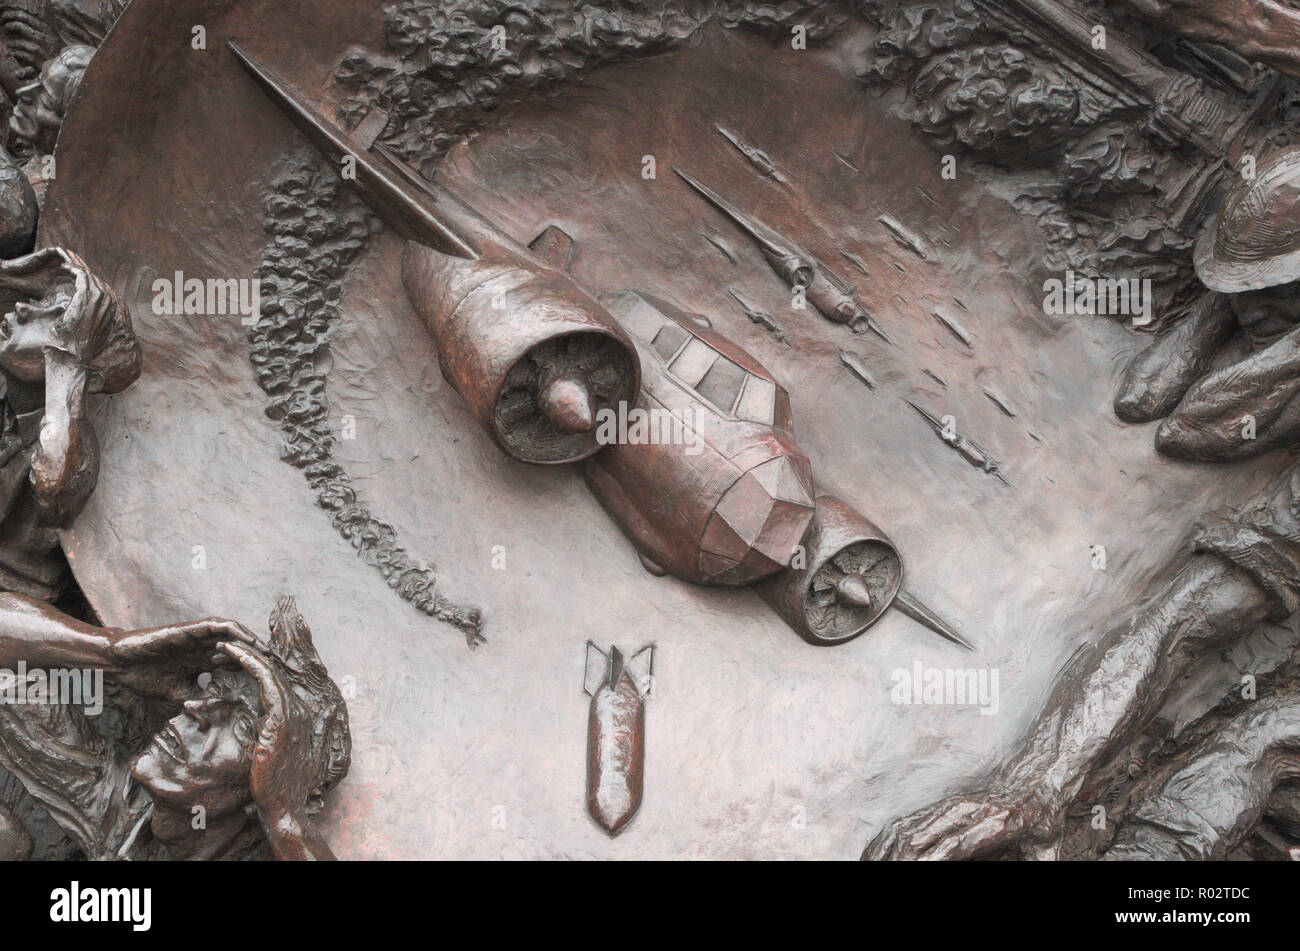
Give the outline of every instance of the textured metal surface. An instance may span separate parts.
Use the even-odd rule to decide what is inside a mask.
[[[341,856],[853,857],[885,819],[927,803],[1001,756],[1029,722],[1060,663],[1128,604],[1169,560],[1196,514],[1256,494],[1283,464],[1268,458],[1216,470],[1156,458],[1149,427],[1128,427],[1111,416],[1112,372],[1138,345],[1115,323],[1042,314],[1040,274],[1025,274],[1042,238],[1006,201],[964,174],[949,182],[920,135],[868,95],[852,73],[862,29],[844,31],[830,47],[795,50],[713,25],[690,47],[593,71],[587,84],[512,110],[447,156],[441,179],[521,243],[555,223],[574,239],[573,278],[596,295],[636,287],[699,313],[755,354],[786,387],[815,479],[887,531],[908,566],[908,585],[982,648],[977,664],[1002,670],[1000,715],[963,707],[895,706],[888,697],[892,669],[974,663],[892,611],[867,636],[830,652],[803,643],[750,591],[705,591],[649,574],[573,470],[527,467],[504,458],[439,375],[433,340],[405,297],[400,236],[379,230],[341,279],[340,315],[321,360],[332,428],[356,425],[333,455],[415,558],[435,562],[448,595],[484,608],[486,643],[471,654],[462,637],[392,595],[333,528],[298,471],[280,460],[281,429],[267,417],[239,317],[154,315],[149,287],[157,275],[251,276],[265,246],[263,196],[276,162],[306,145],[215,39],[245,41],[328,109],[339,94],[327,78],[353,42],[383,47],[379,5],[135,2],[92,63],[65,129],[41,238],[75,247],[131,302],[147,360],[139,383],[98,409],[106,478],[65,543],[80,583],[108,624],[208,613],[258,618],[277,593],[291,591],[310,609],[317,646],[335,679],[352,678],[353,770],[322,819],[330,846]],[[646,747],[645,797],[634,828],[612,841],[583,814],[585,746],[571,703],[583,643],[614,636],[621,644],[658,643],[653,742]],[[679,164],[825,261],[839,264],[895,346],[800,309],[756,247],[669,171]],[[958,431],[998,460],[1011,486],[980,472],[941,441],[905,399],[955,419]],[[142,58],[147,36],[186,35],[200,21],[213,39],[208,50]],[[788,183],[767,176],[716,131],[718,122],[775,161]],[[757,326],[727,290],[777,319],[790,346]],[[840,363],[846,351],[870,371],[874,389]],[[1016,407],[1012,418],[983,394],[987,387]],[[1106,571],[1092,569],[1094,545],[1108,550]],[[656,178],[642,178],[643,155],[656,156]],[[901,242],[883,216],[924,242]]]

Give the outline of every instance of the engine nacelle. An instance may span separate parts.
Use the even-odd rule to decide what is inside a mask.
[[[755,589],[800,636],[814,645],[833,645],[844,643],[862,634],[877,621],[899,594],[903,576],[902,561],[894,545],[877,526],[835,496],[818,492],[813,520],[805,537],[803,567],[791,567],[759,583]]]
[[[812,263],[798,254],[791,252],[779,257],[775,256],[769,256],[772,265],[781,277],[791,288],[798,287],[809,287],[815,279],[816,271]]]
[[[640,363],[631,340],[605,309],[564,273],[497,247],[473,262],[452,257],[413,242],[407,245],[402,274],[409,298],[435,338],[442,374],[493,438],[512,457],[529,463],[556,464],[578,461],[600,450],[595,423],[599,411],[635,401],[640,384]]]

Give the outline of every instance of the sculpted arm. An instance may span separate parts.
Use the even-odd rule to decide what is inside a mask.
[[[1176,658],[1186,648],[1224,643],[1261,622],[1276,607],[1269,594],[1247,574],[1216,554],[1202,553],[1194,557],[1164,589],[1137,614],[1105,635],[1097,645],[1076,653],[1061,672],[1047,704],[1022,747],[984,793],[954,797],[889,825],[869,844],[865,857],[958,859],[988,855],[1012,847],[1034,855],[1050,857],[1058,846],[1064,815],[1091,771],[1161,707],[1181,667]]]
[[[86,417],[87,368],[74,357],[62,351],[50,350],[46,360],[46,398],[38,445],[32,457],[32,481],[37,500],[50,524],[67,525],[81,510],[98,482],[99,450],[95,432]]]
[[[194,678],[205,669],[234,666],[228,657],[216,652],[216,643],[229,640],[254,644],[254,635],[237,622],[216,618],[130,631],[92,626],[75,619],[48,604],[17,594],[0,592],[0,668],[14,670],[21,661],[29,667],[77,669],[99,669],[133,689],[150,696],[182,698],[192,694]]]
[[[1072,802],[1090,771],[1163,706],[1182,667],[1175,658],[1189,649],[1210,648],[1227,643],[1264,621],[1274,606],[1267,592],[1244,572],[1215,554],[1203,553],[1194,557],[1156,598],[1127,621],[1108,633],[1094,648],[1076,654],[1059,675],[1053,694],[1022,752],[1003,773],[1003,784],[1033,795],[1049,814],[1063,812]]]
[[[238,661],[257,682],[266,712],[252,756],[250,787],[267,840],[277,858],[285,861],[332,860],[336,857],[313,823],[307,805],[320,776],[314,766],[321,751],[314,751],[311,737],[317,712],[290,686],[283,673],[264,655],[242,643],[220,644],[221,650]]]
[[[13,671],[21,661],[31,667],[60,668],[106,668],[111,665],[114,638],[123,632],[93,627],[74,619],[43,602],[13,593],[0,593],[0,667]]]

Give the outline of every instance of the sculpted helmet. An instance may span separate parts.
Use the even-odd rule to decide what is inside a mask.
[[[1229,293],[1256,290],[1288,283],[1300,279],[1300,147],[1288,147],[1271,153],[1260,162],[1253,179],[1241,178],[1229,189],[1219,214],[1208,222],[1195,247],[1195,268],[1202,282],[1212,290]]]

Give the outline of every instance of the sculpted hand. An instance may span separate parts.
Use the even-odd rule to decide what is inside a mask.
[[[7,34],[9,46],[13,54],[27,64],[25,74],[30,77],[38,73],[42,62],[54,55],[58,48],[58,41],[49,25],[36,15],[28,11],[12,7],[0,13],[0,26]]]
[[[1174,410],[1192,385],[1206,374],[1220,349],[1237,328],[1237,319],[1223,295],[1207,292],[1191,307],[1188,314],[1169,332],[1158,338],[1129,362],[1122,372],[1114,403],[1115,414],[1125,422],[1140,423],[1164,417]]]
[[[83,366],[94,359],[113,325],[113,309],[124,307],[117,295],[76,253],[62,248],[49,247],[9,261],[0,261],[0,288],[27,299],[16,305],[24,309],[26,321],[63,315],[57,325],[57,335],[47,347],[73,356]]]
[[[221,618],[207,618],[196,621],[121,634],[112,643],[112,660],[117,681],[142,694],[180,701],[193,697],[197,675],[214,668],[238,666],[229,655],[218,650],[218,645],[232,640],[250,644],[257,643],[254,634],[238,622]]]
[[[275,667],[264,654],[245,643],[219,643],[218,648],[235,660],[257,681],[266,715],[261,727],[254,751],[250,779],[251,794],[266,823],[274,827],[299,825],[299,814],[311,793],[315,775],[311,738],[313,722],[311,711],[282,680]]]
[[[123,306],[113,290],[73,252],[62,249],[52,249],[59,257],[58,277],[71,282],[71,299],[66,305],[66,315],[62,324],[64,331],[60,340],[60,349],[73,356],[82,364],[88,364],[95,357],[103,343],[103,337],[111,326],[113,309]],[[100,388],[91,383],[92,391]]]
[[[1179,406],[1157,429],[1156,444],[1159,451],[1169,456],[1202,461],[1223,461],[1253,456],[1277,448],[1290,448],[1300,432],[1300,331],[1293,330],[1264,349],[1214,371],[1188,390]]]

